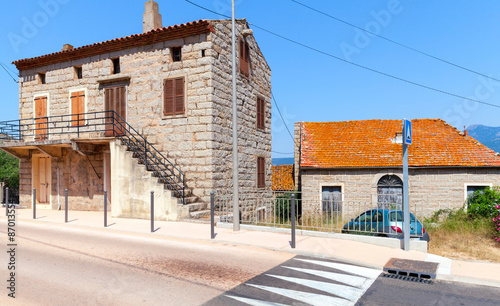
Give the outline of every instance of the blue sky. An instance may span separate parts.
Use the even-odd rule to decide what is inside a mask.
[[[253,27],[255,37],[271,68],[273,92],[288,127],[293,132],[293,123],[299,121],[339,121],[373,119],[440,118],[460,129],[473,124],[499,126],[500,108],[479,104],[419,87],[368,71],[284,40]],[[464,1],[460,0],[428,1],[395,0],[351,1],[329,0],[296,0],[328,14],[403,44],[488,76],[500,79],[500,1]],[[367,34],[288,0],[236,0],[236,18],[246,18],[251,23],[342,59],[433,88],[500,106],[500,82],[465,71],[390,43],[378,37]],[[59,51],[66,42],[76,47],[142,32],[142,15],[144,11],[144,1],[23,0],[3,2],[0,14],[0,61],[16,71],[11,61]],[[164,26],[183,23],[201,19],[217,19],[221,17],[198,8],[182,0],[158,0]],[[18,85],[0,68],[0,90],[2,94],[0,121],[18,118]],[[273,157],[292,157],[293,143],[273,103],[272,131],[273,135]],[[191,0],[207,8],[220,13],[230,15],[230,0]]]

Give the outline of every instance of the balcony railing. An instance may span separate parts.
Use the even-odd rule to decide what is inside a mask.
[[[175,195],[182,198],[184,204],[185,190],[185,174],[175,166],[161,153],[118,114],[114,111],[103,111],[68,115],[52,116],[29,119],[13,120],[0,122],[0,142],[40,142],[69,139],[74,138],[89,138],[112,137],[119,138],[128,146],[129,150],[134,151],[134,156],[143,161],[148,171],[153,171],[154,175],[169,189],[173,191]]]

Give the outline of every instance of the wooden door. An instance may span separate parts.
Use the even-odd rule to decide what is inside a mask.
[[[114,87],[110,87],[105,89],[105,111],[113,111],[116,113],[108,112],[106,115],[106,136],[115,136],[123,135],[125,130],[126,112],[126,86],[118,86]]]
[[[74,126],[83,126],[85,123],[85,92],[83,91],[78,91],[80,92],[75,92],[71,93],[71,125]]]
[[[33,159],[33,187],[36,188],[36,197],[37,203],[44,205],[50,205],[51,183],[51,160],[49,157],[41,156],[35,156]]]
[[[48,120],[47,115],[47,97],[46,96],[40,97],[35,98],[35,117],[34,115],[35,121],[35,141],[43,141],[48,139],[47,128],[47,124]]]

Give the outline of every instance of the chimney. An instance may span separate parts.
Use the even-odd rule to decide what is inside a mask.
[[[73,49],[73,46],[69,44],[64,44],[62,50],[60,51],[64,51],[71,50]]]
[[[159,13],[159,8],[158,3],[152,0],[150,1],[145,2],[145,12],[143,15],[143,33],[147,33],[148,32],[162,27],[162,19],[160,14]]]
[[[468,130],[464,130],[464,136],[467,137],[468,135]]]

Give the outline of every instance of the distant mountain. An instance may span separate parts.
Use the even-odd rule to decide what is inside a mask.
[[[289,165],[294,164],[294,158],[272,158],[272,165]]]
[[[467,128],[469,135],[473,137],[483,144],[496,152],[500,152],[500,127],[492,127],[481,125],[472,125]]]

